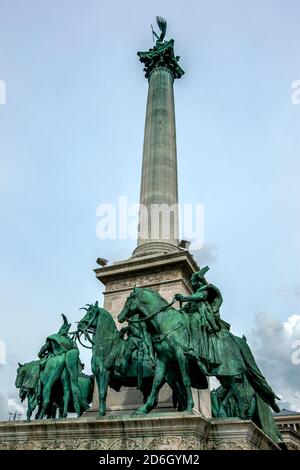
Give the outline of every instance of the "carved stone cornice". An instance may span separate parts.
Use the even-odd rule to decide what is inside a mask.
[[[55,449],[62,450],[66,449],[77,450],[199,450],[250,450],[254,449],[279,450],[278,446],[274,443],[258,428],[251,421],[231,420],[208,420],[196,414],[172,412],[174,413],[157,413],[141,417],[117,417],[98,419],[79,418],[60,420],[36,420],[29,422],[0,422],[0,450],[38,450]],[[294,442],[289,448],[296,448]]]

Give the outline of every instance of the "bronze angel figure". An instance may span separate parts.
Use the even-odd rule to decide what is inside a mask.
[[[157,40],[162,42],[164,39],[166,34],[167,24],[166,20],[163,18],[159,16],[156,16],[156,20],[159,28],[161,32],[160,36],[155,32],[152,25],[151,25],[153,37],[153,40],[155,36]]]

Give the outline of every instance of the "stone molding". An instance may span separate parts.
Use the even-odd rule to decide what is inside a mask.
[[[37,420],[29,422],[0,422],[0,450],[18,449],[35,450],[61,449],[82,450],[201,450],[255,450],[259,449],[270,450],[279,450],[278,446],[274,443],[250,421],[228,420],[209,420],[195,414],[175,412],[171,413],[155,413],[142,417],[129,416],[95,419],[81,418],[58,420]]]

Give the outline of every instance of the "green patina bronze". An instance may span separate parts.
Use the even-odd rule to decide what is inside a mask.
[[[70,325],[63,314],[63,324],[58,333],[48,336],[38,355],[39,359],[19,367],[17,372],[16,387],[20,389],[20,398],[28,400],[27,418],[30,419],[35,407],[39,407],[35,418],[54,417],[58,408],[60,417],[66,417],[68,412],[75,411],[79,417],[89,406],[92,396],[93,387],[92,378],[82,373],[83,366],[79,358],[79,352],[76,341],[92,350],[92,371],[97,382],[99,394],[99,415],[106,415],[106,401],[108,385],[117,391],[123,386],[134,386],[143,392],[144,403],[135,413],[147,414],[157,405],[159,390],[167,382],[173,391],[173,404],[179,410],[191,411],[194,405],[191,388],[207,389],[207,376],[215,376],[222,385],[211,393],[213,416],[220,419],[231,417],[251,419],[276,442],[279,438],[270,407],[277,412],[276,396],[262,374],[244,337],[240,338],[231,333],[229,324],[220,318],[222,295],[217,287],[207,282],[205,276],[208,266],[193,274],[191,279],[192,293],[186,297],[177,293],[169,304],[158,292],[147,288],[134,288],[118,317],[120,323],[127,321],[128,325],[119,331],[111,314],[96,304],[87,304],[85,316],[79,321],[76,332],[69,333]],[[179,301],[179,311],[172,306]],[[83,337],[91,346],[82,343]]]
[[[88,408],[92,399],[93,387],[93,378],[83,373],[83,365],[80,360],[78,347],[68,334],[71,324],[69,324],[65,315],[63,315],[63,324],[58,333],[48,336],[45,343],[38,354],[39,359],[23,365],[19,364],[15,384],[19,391],[21,401],[27,399],[28,403],[27,414],[27,419],[30,419],[35,408],[39,407],[35,417],[40,419],[44,417],[51,418],[56,416],[57,409],[59,409],[59,416],[63,418],[67,416],[68,412],[76,412],[79,417]]]
[[[160,17],[156,17],[157,23],[161,32],[160,37],[155,33],[152,27],[153,36],[156,36],[156,41],[155,46],[147,51],[137,53],[141,61],[144,65],[145,77],[148,78],[153,70],[158,67],[164,67],[170,70],[175,78],[180,78],[184,73],[178,62],[179,62],[180,56],[175,56],[174,49],[174,40],[172,39],[168,41],[164,40],[166,32],[167,27],[167,23],[164,19]]]
[[[193,275],[191,281],[193,292],[190,296],[175,295],[174,300],[170,305],[156,292],[150,289],[134,288],[117,319],[122,323],[126,320],[131,324],[144,323],[153,343],[153,349],[156,355],[155,373],[151,391],[144,405],[137,410],[137,414],[145,414],[152,410],[157,404],[159,390],[163,385],[166,372],[172,369],[177,379],[178,387],[172,391],[181,390],[181,407],[188,411],[192,410],[193,404],[191,388],[207,388],[206,376],[214,376],[221,382],[221,387],[212,395],[214,416],[219,418],[238,417],[242,419],[255,418],[255,421],[275,442],[278,438],[270,407],[278,413],[279,408],[276,402],[276,396],[259,369],[244,337],[240,338],[230,333],[230,325],[221,319],[220,312],[222,297],[218,288],[207,282],[204,276],[208,270],[208,266]],[[178,311],[171,306],[176,300],[182,305]]]
[[[128,326],[120,331],[118,331],[112,316],[108,311],[98,306],[98,302],[87,306],[85,315],[79,322],[77,328],[77,337],[81,343],[82,336],[91,343],[92,355],[91,367],[97,383],[99,395],[99,415],[106,415],[106,404],[107,390],[109,385],[118,392],[122,386],[134,386],[140,389],[146,398],[151,388],[155,365],[152,351],[148,346],[150,339],[145,340],[145,332],[141,324],[135,327]]]
[[[122,386],[135,387],[141,391],[146,403],[153,384],[154,372],[156,365],[156,357],[151,334],[148,330],[145,322],[139,320],[139,314],[133,315],[133,321],[126,327],[118,331],[112,316],[107,310],[100,308],[97,301],[95,304],[88,304],[85,315],[77,325],[77,338],[82,344],[82,337],[89,341],[92,352],[91,368],[97,382],[99,397],[99,416],[106,415],[106,401],[108,385],[118,392]],[[174,392],[174,401],[178,402],[178,408],[183,409],[183,395],[173,371],[169,371],[164,378],[164,383],[168,383]]]

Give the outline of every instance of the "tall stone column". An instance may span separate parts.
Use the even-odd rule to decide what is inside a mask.
[[[141,181],[138,245],[133,254],[135,257],[157,253],[169,253],[178,251],[178,192],[175,112],[173,86],[174,78],[180,78],[184,73],[178,64],[178,58],[174,54],[174,40],[166,42],[157,41],[156,46],[147,52],[138,52],[140,59],[145,65],[145,74],[149,82],[144,138],[143,157]]]
[[[140,213],[138,243],[138,247],[135,251],[135,255],[157,251],[168,252],[177,250],[178,240],[178,192],[175,117],[173,86],[173,75],[167,67],[159,67],[154,69],[149,78],[149,85],[145,127],[140,199]]]

